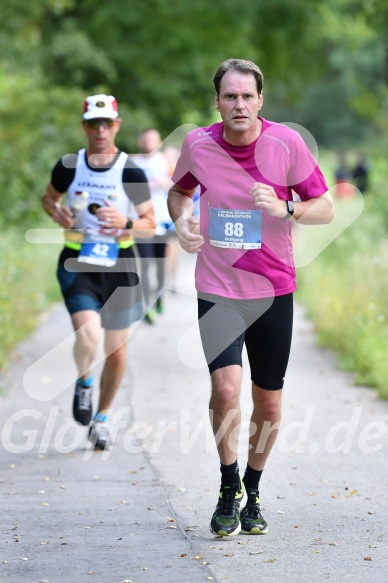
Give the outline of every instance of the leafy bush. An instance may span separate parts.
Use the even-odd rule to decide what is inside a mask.
[[[55,275],[57,258],[59,250],[58,246],[52,245],[32,245],[26,242],[23,230],[14,228],[0,234],[0,279],[1,283],[0,300],[0,368],[4,367],[11,349],[35,328],[40,314],[60,298],[59,287]]]
[[[309,315],[314,321],[320,342],[336,351],[341,367],[356,372],[356,382],[378,388],[379,395],[388,399],[388,361],[386,356],[388,352],[388,271],[386,267],[388,260],[388,240],[386,236],[388,221],[388,207],[386,197],[382,187],[386,180],[384,165],[377,162],[374,166],[373,190],[365,196],[365,205],[362,215],[308,266],[298,270],[299,299],[306,304]]]

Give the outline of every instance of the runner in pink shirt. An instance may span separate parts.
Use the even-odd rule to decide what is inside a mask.
[[[267,533],[267,524],[261,513],[259,501],[259,483],[267,458],[276,439],[281,413],[281,396],[291,345],[293,310],[293,293],[296,288],[291,235],[292,223],[318,224],[331,222],[333,215],[333,204],[324,178],[314,158],[298,133],[283,125],[268,121],[257,115],[263,104],[263,76],[258,66],[249,61],[230,59],[221,64],[213,80],[216,92],[215,103],[223,122],[194,130],[187,135],[173,177],[174,184],[169,193],[168,203],[170,214],[175,223],[181,245],[188,253],[198,253],[195,275],[201,340],[211,376],[210,416],[221,463],[221,487],[217,505],[210,524],[211,532],[218,535],[235,535],[242,531],[252,534]],[[239,475],[237,456],[238,428],[241,419],[239,399],[242,374],[242,347],[246,344],[252,382],[253,409],[248,463],[242,481]],[[199,184],[201,189],[200,219],[192,217],[192,195]],[[240,515],[240,507],[246,489],[247,502]],[[275,425],[265,438],[264,431],[268,424]],[[298,196],[298,202],[293,202],[293,190]]]

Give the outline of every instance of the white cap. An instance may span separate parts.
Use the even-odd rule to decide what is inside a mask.
[[[118,118],[118,108],[116,99],[110,95],[110,96],[103,94],[97,94],[99,95],[88,96],[85,101],[84,108],[83,119],[87,120],[99,118],[116,119]]]

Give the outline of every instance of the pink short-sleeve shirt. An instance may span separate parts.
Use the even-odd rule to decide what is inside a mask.
[[[255,207],[250,190],[255,182],[263,182],[273,187],[280,199],[293,200],[293,190],[303,201],[320,196],[329,190],[320,169],[299,133],[283,125],[260,118],[262,122],[262,130],[257,140],[246,146],[234,146],[222,139],[223,122],[204,128],[199,128],[190,132],[184,140],[182,151],[172,178],[182,189],[190,190],[200,185],[200,229],[205,241],[197,258],[195,274],[196,287],[198,291],[236,299],[253,299],[287,294],[296,290],[296,277],[293,256],[291,233],[292,223],[269,215]]]

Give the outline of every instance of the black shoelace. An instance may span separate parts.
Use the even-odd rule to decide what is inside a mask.
[[[222,491],[222,514],[225,515],[232,515],[234,512],[234,504],[235,496],[237,492],[237,488],[233,489],[229,488],[224,488]]]
[[[247,514],[252,518],[258,518],[260,515],[260,507],[258,503],[256,501],[258,494],[254,492],[255,493],[251,493],[248,495],[247,508]]]

